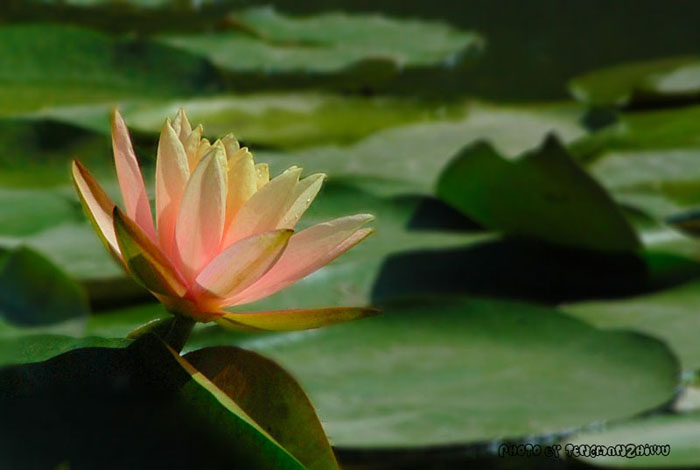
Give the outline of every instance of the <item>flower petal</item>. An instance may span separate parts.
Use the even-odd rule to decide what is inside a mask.
[[[166,120],[161,133],[157,154],[156,173],[156,200],[158,235],[158,242],[166,256],[173,257],[175,253],[175,228],[181,200],[190,175],[188,163],[184,148],[170,122]]]
[[[227,158],[231,158],[240,148],[240,144],[239,143],[233,134],[228,134],[223,138],[221,140],[226,150],[226,154]]]
[[[172,126],[179,139],[184,145],[185,141],[192,131],[191,125],[185,113],[184,108],[180,108],[175,118],[172,123]]]
[[[123,265],[121,253],[114,230],[112,213],[115,207],[115,205],[102,189],[94,178],[84,166],[75,159],[72,163],[72,175],[75,186],[82,204],[87,214],[105,246],[112,255],[116,259]]]
[[[225,227],[230,227],[233,220],[241,208],[257,190],[256,176],[252,154],[245,148],[241,149],[229,159],[228,166],[228,189],[226,207],[226,218]]]
[[[248,287],[266,273],[277,261],[284,250],[293,231],[282,229],[254,235],[237,242],[225,250],[204,268],[196,279],[197,284],[204,290],[218,297],[223,298]]]
[[[297,184],[301,169],[293,167],[286,171],[255,192],[242,207],[234,219],[226,235],[223,246],[227,246],[237,241],[255,234],[280,228],[279,223],[285,214],[289,204],[289,200]]]
[[[257,189],[259,189],[263,186],[268,183],[270,179],[269,176],[270,175],[269,170],[269,165],[266,163],[260,163],[255,165],[256,174],[257,180]]]
[[[199,160],[198,156],[198,152],[200,145],[203,131],[203,127],[199,124],[189,135],[185,140],[183,144],[184,149],[186,154],[189,165],[190,172],[194,171],[195,168]]]
[[[137,224],[123,214],[116,206],[113,211],[114,229],[124,261],[135,278],[146,288],[156,293],[171,297],[182,297],[186,292],[185,283],[175,268],[154,242],[146,236]]]
[[[188,183],[182,199],[176,226],[176,241],[182,268],[187,279],[193,279],[196,275],[218,252],[222,237],[224,227],[226,200],[226,159],[224,145],[220,142],[216,142],[210,151],[198,164]]]
[[[285,214],[280,221],[278,227],[283,228],[288,228],[293,229],[298,221],[310,205],[318,193],[322,185],[326,175],[322,174],[314,174],[302,180],[296,185]]]
[[[125,122],[119,112],[115,110],[113,114],[112,127],[112,141],[115,164],[120,187],[127,215],[135,221],[146,233],[151,239],[156,240],[156,234],[149,199],[140,169]]]
[[[254,312],[248,313],[228,313],[217,319],[217,323],[226,329],[247,331],[251,329],[267,331],[291,331],[317,328],[337,323],[345,322],[365,317],[377,315],[380,311],[372,308],[352,307],[336,307],[332,308],[306,309]]]
[[[373,231],[369,229],[360,229],[360,227],[373,219],[373,215],[365,214],[361,214],[340,218],[313,226],[291,237],[289,244],[278,262],[257,282],[235,296],[230,296],[226,299],[227,305],[232,305],[248,303],[270,295],[294,283],[327,264],[354,246],[368,236]]]

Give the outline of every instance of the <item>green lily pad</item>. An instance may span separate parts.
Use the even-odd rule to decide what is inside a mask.
[[[584,170],[577,165],[556,138],[550,136],[538,149],[525,154],[514,160],[509,160],[485,142],[464,148],[444,170],[437,185],[438,196],[486,227],[514,235],[531,237],[553,243],[604,251],[633,251],[641,246],[634,230],[610,197]]]
[[[265,429],[309,470],[335,470],[339,468],[332,449],[311,403],[295,379],[274,362],[256,353],[235,347],[217,347],[198,350],[185,355],[185,359],[206,376],[244,410],[248,415]]]
[[[170,47],[141,39],[114,39],[102,33],[77,27],[45,24],[5,25],[0,31],[0,115],[31,111],[50,106],[115,101],[131,97],[164,97],[218,90],[222,87],[211,67],[206,61]]]
[[[46,468],[64,462],[72,468],[121,468],[134,465],[152,468],[185,468],[194,467],[217,468],[304,469],[302,465],[287,452],[220,390],[155,336],[146,335],[126,348],[86,348],[72,351],[45,362],[4,368],[0,373],[1,434],[7,437],[0,442],[0,460],[3,466],[13,468]]]
[[[250,8],[231,15],[230,19],[235,29],[208,34],[167,35],[159,38],[161,42],[205,57],[221,68],[235,72],[297,72],[328,73],[346,69],[365,60],[379,60],[394,68],[457,63],[462,55],[479,53],[483,48],[483,40],[477,34],[459,31],[444,24],[426,21],[393,19],[377,15],[365,15],[341,13],[327,13],[305,18],[295,18],[281,14],[272,8]]]
[[[486,140],[505,155],[514,156],[536,147],[548,133],[555,133],[563,142],[570,142],[586,133],[580,121],[584,111],[579,105],[559,104],[540,106],[503,107],[479,103],[471,103],[464,118],[431,123],[421,123],[397,127],[378,132],[350,146],[323,146],[316,148],[306,148],[301,151],[277,152],[255,151],[257,161],[268,161],[279,171],[293,164],[299,165],[312,172],[321,171],[333,178],[353,178],[353,183],[380,195],[394,195],[408,193],[432,194],[435,183],[444,165],[464,146],[479,140]]]
[[[284,148],[315,146],[332,143],[343,144],[351,143],[381,129],[410,123],[451,119],[463,116],[466,110],[463,102],[449,104],[406,98],[347,96],[314,92],[275,92],[240,95],[226,95],[166,101],[146,100],[120,103],[120,110],[132,131],[155,135],[160,132],[165,116],[174,116],[181,107],[185,109],[191,122],[203,124],[205,133],[212,140],[233,132],[238,139],[255,149],[255,144]],[[75,107],[71,106],[45,109],[24,117],[28,119],[51,119],[107,134],[112,131],[109,119],[112,104]]]
[[[548,309],[493,300],[444,300],[440,302],[387,305],[383,316],[302,333],[271,335],[239,343],[272,358],[296,376],[313,401],[335,447],[363,450],[453,445],[529,436],[548,435],[597,422],[619,419],[661,406],[673,397],[679,374],[677,360],[661,342],[638,334],[602,331]]]
[[[631,298],[602,301],[596,301],[570,304],[563,307],[565,312],[597,327],[608,329],[628,329],[655,336],[667,342],[678,355],[684,370],[689,371],[700,369],[700,344],[698,344],[696,333],[700,327],[700,319],[696,307],[700,302],[700,282],[695,281],[690,283],[660,292]]]
[[[589,452],[594,449],[599,453],[594,457],[583,455],[573,456],[577,461],[592,467],[602,467],[607,469],[624,468],[664,469],[695,468],[700,466],[700,446],[697,436],[700,431],[700,412],[667,414],[636,419],[596,432],[582,433],[566,441],[572,452]]]
[[[700,60],[696,57],[681,57],[620,65],[591,72],[573,79],[569,85],[572,94],[578,99],[597,106],[621,106],[644,103],[652,103],[696,99],[700,97]]]

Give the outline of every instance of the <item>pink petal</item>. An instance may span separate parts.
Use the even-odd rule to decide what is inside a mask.
[[[369,213],[340,218],[313,226],[291,237],[287,248],[277,263],[257,282],[239,294],[226,298],[226,305],[232,305],[248,303],[270,295],[299,280],[327,264],[348,250],[368,236],[373,230],[359,228],[374,218]]]
[[[230,227],[233,220],[243,206],[257,190],[255,171],[253,158],[246,148],[237,151],[234,155],[230,156],[228,163],[228,188],[226,208],[226,218],[225,227]]]
[[[189,166],[184,148],[169,121],[166,121],[161,132],[157,154],[156,171],[156,204],[158,235],[158,241],[164,253],[172,259],[176,259],[175,234],[175,228],[180,204],[190,175]]]
[[[125,122],[119,112],[115,110],[113,114],[112,129],[112,141],[114,157],[118,178],[127,215],[141,227],[151,239],[155,240],[156,236],[150,204],[140,169]]]
[[[188,279],[193,279],[196,275],[218,252],[223,232],[225,217],[226,193],[227,184],[226,179],[226,161],[225,150],[221,142],[216,142],[210,151],[198,164],[188,183],[182,199],[176,226],[176,241],[183,272]]]
[[[233,294],[251,285],[267,272],[278,260],[293,232],[285,229],[257,234],[235,243],[223,252],[207,265],[197,277],[196,282],[204,290],[218,297],[222,298]]]
[[[279,228],[279,223],[285,214],[289,204],[289,200],[297,184],[301,169],[293,167],[286,171],[269,182],[252,195],[239,211],[228,230],[222,246],[226,247],[237,241],[255,234],[270,231]]]

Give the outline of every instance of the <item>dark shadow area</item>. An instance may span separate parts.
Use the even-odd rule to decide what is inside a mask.
[[[190,376],[156,337],[150,335],[125,349],[88,348],[71,351],[45,362],[4,368],[0,372],[0,467],[10,469],[123,469],[127,468],[170,469],[237,469],[272,468],[269,464],[261,466],[260,458],[269,459],[263,455],[251,455],[250,451],[232,450],[231,441],[221,442],[222,428],[227,422],[212,423],[217,417],[217,407],[222,408],[198,388]]]
[[[397,297],[422,294],[466,294],[554,304],[591,299],[624,297],[666,288],[700,277],[700,263],[674,255],[652,252],[638,254],[610,254],[565,248],[522,239],[503,239],[475,244],[456,249],[412,251],[389,256],[381,268],[372,292],[372,302],[379,303]]]
[[[400,196],[393,199],[400,203],[413,204],[415,207],[414,212],[410,220],[408,221],[407,228],[414,230],[435,230],[465,232],[481,231],[485,230],[482,226],[468,217],[464,214],[436,198],[427,196]]]

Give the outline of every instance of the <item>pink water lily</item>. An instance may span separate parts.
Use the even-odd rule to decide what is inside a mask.
[[[319,191],[325,176],[317,173],[300,180],[301,169],[293,166],[271,180],[267,164],[255,164],[251,153],[230,134],[212,144],[202,137],[202,125],[193,129],[181,109],[176,118],[165,122],[158,143],[155,182],[155,224],[145,185],[126,125],[118,111],[114,112],[112,130],[114,158],[124,204],[124,212],[114,204],[87,170],[77,160],[72,164],[73,179],[83,205],[107,249],[134,279],[154,294],[171,312],[204,322],[215,320],[225,326],[236,329],[282,330],[312,328],[374,313],[369,308],[326,308],[247,313],[228,311],[223,309],[257,300],[279,291],[325,265],[367,237],[372,231],[362,226],[374,218],[368,213],[343,217],[294,233],[294,227]]]

